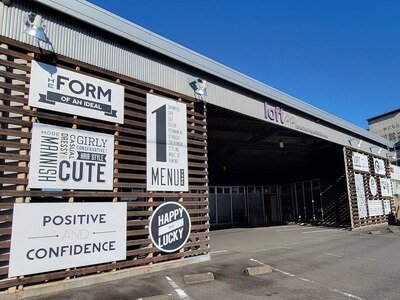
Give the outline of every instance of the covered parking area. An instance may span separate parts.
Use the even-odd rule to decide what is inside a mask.
[[[350,220],[344,159],[342,146],[326,140],[244,115],[209,104],[208,109],[208,128],[210,215],[210,222],[213,227],[247,225],[256,226],[281,224],[290,221],[303,221],[323,223],[327,225],[344,226],[350,225]]]

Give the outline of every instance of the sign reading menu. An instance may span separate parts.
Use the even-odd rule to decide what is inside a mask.
[[[384,160],[380,159],[378,159],[374,157],[373,159],[374,167],[374,172],[377,174],[381,175],[385,175],[386,173],[385,165]]]
[[[188,191],[188,160],[187,137],[187,112],[186,105],[166,98],[151,94],[147,94],[147,141],[146,145],[147,159],[147,191]]]

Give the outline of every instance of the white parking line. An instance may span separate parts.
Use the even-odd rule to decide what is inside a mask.
[[[176,293],[178,295],[179,299],[185,300],[189,300],[190,299],[186,293],[168,276],[166,276],[166,278],[168,282],[172,287]]]
[[[272,250],[277,248],[261,248],[263,249],[260,249],[249,251],[253,253],[259,252],[262,252]]]
[[[282,249],[289,250],[293,250],[293,248],[285,247],[272,247],[268,248],[263,248],[250,251],[250,252],[254,253],[259,252],[263,252],[271,250],[277,250]]]
[[[217,250],[219,251],[214,251],[208,252],[211,254],[223,253],[229,251],[227,250]]]
[[[337,255],[330,253],[322,253],[329,256],[338,257],[336,258],[341,258],[342,256]]]
[[[337,289],[332,289],[328,287],[326,287],[311,280],[292,274],[288,272],[283,271],[277,268],[271,267],[271,269],[284,275],[291,277],[293,277],[299,280],[312,284],[316,285],[320,287],[328,290],[332,292],[340,294],[340,295],[359,300],[363,300],[365,299],[356,295],[344,292]],[[255,259],[250,258],[252,259],[249,260],[265,266],[266,264],[263,263]]]
[[[276,230],[276,232],[283,232],[290,231],[303,230],[308,228],[302,228],[304,227],[300,228],[294,228],[284,229]],[[309,228],[309,229],[313,229],[311,228]]]
[[[310,231],[301,232],[304,234],[318,233],[323,232],[333,231],[337,231],[337,229],[323,229],[325,230]]]

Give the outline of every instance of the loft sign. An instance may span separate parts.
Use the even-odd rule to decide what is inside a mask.
[[[270,106],[266,101],[264,104],[264,108],[265,118],[271,121],[278,123],[284,124],[284,113],[283,109],[278,106]]]
[[[87,190],[111,190],[113,185],[114,143],[114,136],[100,133],[36,123],[34,123],[32,130],[31,152],[28,185],[31,188],[47,188]]]
[[[31,78],[29,96],[29,105],[32,106],[55,111],[97,119],[114,123],[123,124],[124,87],[120,85],[88,76],[36,61],[32,61]]]
[[[160,205],[154,212],[150,220],[149,227],[149,231],[152,242],[160,251],[170,253],[181,249],[188,239],[191,231],[191,222],[189,213],[182,205],[176,202],[167,202]]]
[[[151,94],[147,94],[147,102],[146,106],[147,114],[146,118],[147,122],[146,131],[146,160],[147,182],[146,186],[148,191],[188,191],[188,165],[187,132],[187,112],[185,103],[179,103],[173,100]]]

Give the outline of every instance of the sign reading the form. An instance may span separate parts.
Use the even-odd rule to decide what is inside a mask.
[[[352,154],[353,166],[354,170],[364,171],[365,172],[369,172],[369,167],[368,156],[357,152],[353,152]]]
[[[29,105],[41,108],[95,119],[122,124],[124,115],[124,87],[120,85],[88,76],[36,61],[32,61],[31,76],[29,94]]]
[[[110,203],[23,203],[14,205],[13,221],[10,256],[9,277],[31,274],[115,261],[126,259],[126,227],[127,207],[126,203]]]
[[[151,94],[147,94],[147,141],[146,145],[147,149],[147,191],[188,191],[188,165],[187,132],[187,114],[186,105],[166,98]]]

